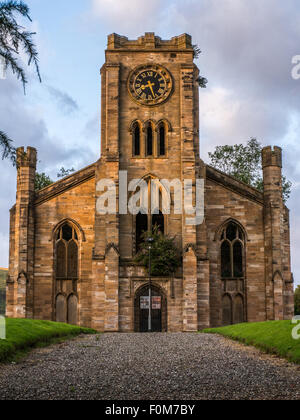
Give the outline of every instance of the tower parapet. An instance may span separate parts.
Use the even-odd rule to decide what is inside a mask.
[[[36,169],[37,159],[37,152],[35,148],[29,147],[28,147],[26,153],[24,147],[21,147],[17,149],[17,166],[18,168],[23,167],[28,167]]]
[[[282,168],[282,149],[279,147],[275,146],[273,150],[271,146],[270,146],[263,148],[262,155],[262,166],[264,170],[266,167],[275,166]]]
[[[193,51],[192,38],[189,34],[184,34],[171,38],[171,40],[163,40],[152,32],[148,32],[136,40],[130,40],[126,37],[114,33],[108,36],[108,44],[107,49],[112,50],[129,49],[136,50],[140,49],[147,50],[156,50],[175,51],[188,50]]]

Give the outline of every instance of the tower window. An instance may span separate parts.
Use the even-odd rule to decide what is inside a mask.
[[[147,156],[153,156],[153,128],[151,124],[149,124],[147,128],[146,145]]]
[[[137,123],[135,123],[133,131],[133,152],[134,156],[140,156],[141,152],[140,142],[141,140],[141,132],[140,125]]]
[[[154,227],[157,227],[159,234],[165,235],[167,230],[165,217],[162,211],[163,207],[162,190],[155,192],[151,187],[151,178],[146,181],[148,185],[148,207],[147,214],[138,213],[136,217],[135,234],[136,232],[136,243],[135,252],[138,252],[140,250],[140,246],[144,241],[144,233],[149,233],[154,231]],[[152,208],[152,204],[157,201],[154,208]],[[158,192],[158,196],[156,196],[157,192]]]
[[[144,214],[140,213],[136,216],[136,247],[137,251],[138,251],[143,241],[143,234],[148,231],[148,216]]]
[[[159,232],[164,235],[164,216],[162,212],[160,210],[159,214],[154,214],[152,217],[152,228],[153,230],[156,226],[157,227]]]
[[[159,128],[158,148],[159,156],[165,156],[166,152],[166,133],[165,126],[162,124]]]

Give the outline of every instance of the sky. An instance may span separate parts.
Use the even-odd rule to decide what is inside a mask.
[[[57,173],[62,166],[78,170],[97,160],[100,153],[100,69],[104,62],[107,35],[114,32],[135,39],[147,32],[154,32],[164,40],[186,32],[193,36],[193,44],[198,44],[203,52],[196,63],[209,82],[208,87],[200,90],[200,132],[201,156],[207,163],[209,153],[218,145],[244,143],[254,136],[264,145],[277,145],[282,147],[284,152],[284,173],[293,183],[292,195],[287,204],[291,212],[292,267],[296,284],[300,284],[300,261],[297,257],[300,250],[300,169],[300,81],[292,77],[293,57],[300,54],[300,15],[299,0],[152,0],[51,0],[27,0],[33,21],[25,24],[36,33],[35,38],[39,53],[42,84],[39,83],[33,69],[27,68],[29,81],[25,96],[21,83],[9,72],[5,80],[0,80],[0,129],[14,139],[16,146],[32,146],[38,149],[38,172],[47,172],[55,181]],[[8,265],[9,210],[15,202],[16,172],[8,161],[0,161],[0,267]]]

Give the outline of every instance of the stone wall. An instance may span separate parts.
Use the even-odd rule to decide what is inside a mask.
[[[58,193],[50,198],[46,196],[39,196],[35,208],[35,252],[34,275],[34,318],[38,319],[55,320],[54,301],[55,303],[54,288],[55,280],[54,247],[56,227],[64,220],[75,221],[77,225],[81,228],[78,232],[80,246],[79,247],[79,279],[78,286],[79,308],[79,323],[82,325],[91,325],[91,314],[92,252],[94,244],[94,208],[95,204],[94,195],[94,177],[77,185],[75,184],[76,177],[80,181],[81,173],[71,176],[74,186],[67,188],[65,191]],[[52,194],[60,184],[52,186]]]

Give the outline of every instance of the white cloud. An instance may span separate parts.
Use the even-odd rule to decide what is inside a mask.
[[[77,102],[66,92],[64,92],[52,86],[48,85],[46,87],[51,96],[56,102],[57,104],[60,108],[65,114],[70,114],[78,110],[79,108]]]
[[[129,36],[138,32],[142,35],[145,31],[152,31],[152,28],[158,23],[156,22],[161,11],[164,7],[162,0],[153,0],[149,1],[139,0],[92,0],[91,11],[89,14],[89,19],[92,18],[101,20],[103,24],[108,25],[113,29],[112,32],[118,32]]]

